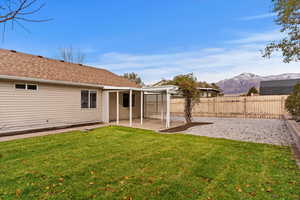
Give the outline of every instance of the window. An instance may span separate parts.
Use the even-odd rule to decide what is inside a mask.
[[[96,108],[97,106],[97,93],[95,91],[91,91],[90,94],[90,108]]]
[[[97,93],[96,91],[82,90],[81,93],[81,108],[97,108]]]
[[[123,96],[123,107],[127,107],[125,108],[129,107],[130,101],[129,103],[130,99],[130,94],[128,93],[124,93]],[[132,98],[132,107],[136,106],[135,105],[135,96],[133,93]]]
[[[37,90],[37,85],[29,84],[27,86],[28,91],[29,90]]]
[[[88,90],[85,90],[81,91],[81,108],[89,108],[89,92]]]
[[[15,84],[15,88],[18,89],[22,89],[26,90],[26,84]]]
[[[16,84],[15,85],[16,90],[17,89],[24,90],[37,90],[37,85],[35,84],[22,84],[18,83]]]

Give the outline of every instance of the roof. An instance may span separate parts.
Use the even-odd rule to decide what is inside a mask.
[[[222,92],[220,90],[213,88],[206,88],[198,87],[199,90],[208,91]]]
[[[162,86],[166,85],[169,81],[167,80],[162,80],[156,83],[152,84],[153,87]]]
[[[39,56],[32,55],[18,52],[11,50],[0,49],[0,75],[12,76],[17,77],[30,78],[55,81],[61,81],[81,84],[104,85],[108,86],[127,87],[140,87],[136,83],[115,74],[107,70],[83,65],[79,64],[70,63],[58,60],[46,58]]]

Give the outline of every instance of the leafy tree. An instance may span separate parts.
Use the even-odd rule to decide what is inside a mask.
[[[211,87],[218,90],[221,90],[219,86],[215,83],[213,83],[212,82]]]
[[[300,0],[272,0],[275,6],[273,10],[277,15],[276,24],[282,27],[281,30],[282,33],[286,33],[286,37],[279,41],[275,41],[269,44],[265,49],[263,56],[269,58],[274,51],[281,51],[284,59],[284,62],[288,63],[292,61],[300,61]]]
[[[139,75],[133,72],[131,73],[126,73],[122,76],[124,77],[131,81],[132,81],[138,84],[139,85],[143,86],[144,84],[142,80],[139,76]]]
[[[247,95],[248,96],[252,96],[252,94],[258,94],[259,93],[257,89],[255,88],[257,87],[251,87],[248,92]]]
[[[285,103],[285,106],[289,113],[299,119],[300,115],[300,83],[296,85],[295,84],[293,91],[293,92],[287,99]]]
[[[198,103],[200,95],[200,91],[196,88],[198,88],[198,83],[196,77],[191,73],[189,74],[183,75],[179,75],[173,78],[174,79],[170,81],[169,84],[175,85],[177,86],[180,93],[183,97],[185,100],[184,114],[186,122],[187,123],[191,123],[192,121],[192,109],[195,104]]]

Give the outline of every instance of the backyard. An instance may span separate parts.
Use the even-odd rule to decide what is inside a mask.
[[[270,199],[300,200],[300,171],[292,157],[289,147],[254,143],[179,134],[170,134],[166,135],[144,130],[113,126],[100,128],[91,131],[83,132],[79,131],[0,143],[0,199],[123,199],[127,200],[144,199],[199,199],[212,200],[253,199],[266,200]]]

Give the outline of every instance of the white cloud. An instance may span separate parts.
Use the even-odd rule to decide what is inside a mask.
[[[278,40],[283,37],[284,37],[284,33],[282,33],[276,30],[273,30],[275,31],[271,31],[262,33],[257,33],[251,34],[239,39],[229,41],[226,43],[239,44],[249,44],[254,43],[263,42],[263,43],[272,41],[277,40]]]
[[[209,48],[183,52],[164,54],[155,54],[143,55],[133,54],[111,53],[100,55],[98,63],[91,63],[97,66],[106,68],[120,74],[133,71],[141,75],[146,83],[152,83],[161,80],[161,78],[170,78],[178,74],[188,73],[192,72],[197,76],[199,80],[203,80],[211,82],[215,82],[225,78],[229,78],[243,72],[249,72],[264,75],[298,72],[299,70],[299,63],[293,63],[287,64],[283,63],[280,55],[275,55],[270,59],[262,58],[261,51],[264,47],[267,41],[281,38],[277,31],[269,31],[271,32],[252,34],[243,38],[227,42],[228,47],[224,48]]]
[[[253,16],[249,16],[240,18],[240,20],[247,21],[260,19],[271,18],[277,15],[274,13],[268,13],[266,14],[257,15]]]

